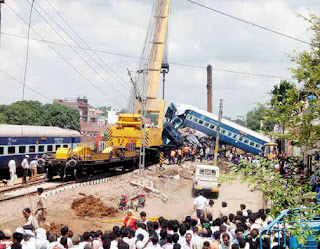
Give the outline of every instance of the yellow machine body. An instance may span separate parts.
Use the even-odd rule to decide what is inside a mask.
[[[71,151],[73,151],[69,148],[63,148],[61,147],[57,149],[56,154],[56,159],[66,159],[71,155]]]

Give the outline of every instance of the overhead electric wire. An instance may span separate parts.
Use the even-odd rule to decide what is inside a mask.
[[[124,106],[118,103],[118,102],[114,100],[110,97],[101,89],[97,86],[88,78],[79,70],[74,66],[65,58],[52,46],[34,29],[31,27],[30,27],[33,32],[41,38],[42,42],[44,42],[61,58],[74,70],[83,78],[92,86],[110,100],[114,103],[121,107],[123,107]],[[6,6],[21,20],[27,25],[27,23],[10,5],[7,2],[5,6]]]
[[[70,47],[73,51],[73,52],[77,54],[82,61],[95,73],[101,78],[103,82],[104,82],[115,91],[119,93],[126,101],[127,99],[127,97],[126,96],[122,94],[122,92],[115,88],[90,64],[77,50],[72,47]],[[60,34],[46,18],[38,11],[36,7],[34,7],[34,9],[39,15],[54,31],[66,44],[70,45],[66,39]],[[60,25],[56,23],[50,15],[48,15],[46,11],[42,9],[43,8],[36,3],[44,13],[46,13],[47,16],[61,28],[63,32],[64,32],[69,36],[63,29]],[[27,0],[25,0],[30,4],[32,4]],[[70,36],[71,40],[73,39]],[[75,41],[74,42],[78,45]]]
[[[31,22],[32,14],[34,6],[34,4],[35,0],[32,0],[29,16],[28,24],[27,35],[27,43],[26,54],[25,67],[23,81],[22,102],[24,100],[25,94],[25,88],[28,65],[29,55],[30,36],[30,32]]]
[[[1,73],[14,81],[22,85],[22,86],[24,85],[23,81],[21,81],[14,77],[8,73],[1,69],[0,68],[0,73]],[[29,89],[31,91],[48,100],[51,102],[54,100],[50,98],[39,92],[31,87],[27,85],[24,86]]]
[[[65,19],[59,12],[50,2],[49,0],[46,0],[47,2],[50,6],[56,13],[61,19],[72,31],[88,48],[91,48],[87,42],[78,34],[75,30]],[[91,50],[96,57],[107,67],[108,67],[110,71],[120,79],[126,85],[123,85],[127,88],[129,83],[126,81],[109,66],[94,50]],[[100,65],[102,64],[97,64],[104,70],[115,79],[116,79],[113,75],[106,71],[103,66]]]
[[[212,7],[207,6],[201,3],[197,2],[193,0],[184,0],[193,4],[209,10],[220,14],[236,20],[256,27],[276,34],[293,40],[309,45],[314,46],[311,43],[294,37],[269,28],[263,26],[246,20],[232,15],[221,11],[216,9]]]
[[[113,52],[91,48],[82,47],[74,46],[52,41],[36,39],[37,38],[30,38],[30,40],[32,40],[40,42],[44,42],[48,44],[52,44],[60,46],[72,47],[84,50],[88,50],[95,51],[100,53],[104,53],[133,59],[142,59],[149,60],[146,58],[142,58],[138,56],[136,56],[120,53]],[[219,71],[238,74],[253,76],[272,78],[282,79],[295,80],[297,80],[293,78],[280,76],[264,74],[255,73],[251,73],[242,71],[230,70],[229,69],[211,68],[215,71]],[[169,64],[188,67],[202,69],[206,69],[206,67],[202,66],[170,61]],[[10,36],[25,39],[27,38],[24,36],[19,35],[5,32],[1,32],[2,34]]]

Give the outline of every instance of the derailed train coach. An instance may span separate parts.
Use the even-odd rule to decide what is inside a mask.
[[[189,127],[197,130],[202,132],[207,135],[214,137],[218,136],[217,135],[218,121],[218,116],[191,105],[181,104],[176,104],[172,103],[168,108],[166,113],[166,117],[172,125],[176,129],[184,127]],[[231,145],[238,148],[250,153],[257,155],[262,155],[264,150],[264,146],[272,141],[268,137],[258,133],[240,125],[228,120],[222,118],[220,126],[220,142]]]
[[[16,162],[18,173],[21,169],[21,162],[26,155],[29,155],[31,161],[35,157],[41,158],[45,154],[55,153],[58,148],[75,148],[80,142],[81,136],[79,132],[74,130],[64,129],[58,127],[17,125],[8,125],[0,124],[0,174],[2,175],[8,172],[8,162],[12,157]]]

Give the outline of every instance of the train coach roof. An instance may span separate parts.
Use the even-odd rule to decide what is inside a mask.
[[[0,124],[0,137],[80,137],[80,133],[78,131],[67,129],[63,129],[58,127],[42,126],[32,126],[12,125],[8,125]]]
[[[264,141],[268,142],[272,141],[268,137],[259,133],[249,129],[238,124],[223,118],[222,117],[221,123],[227,125],[244,133],[248,134]],[[214,114],[210,113],[199,108],[191,105],[183,104],[176,104],[174,103],[177,109],[178,115],[180,115],[186,111],[187,110],[195,111],[196,112],[208,117],[217,121],[218,120],[218,116]]]

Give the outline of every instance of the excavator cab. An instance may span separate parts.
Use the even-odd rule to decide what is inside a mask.
[[[278,152],[278,144],[276,143],[266,143],[264,146],[264,156],[269,160],[273,160],[277,157],[279,153]]]

